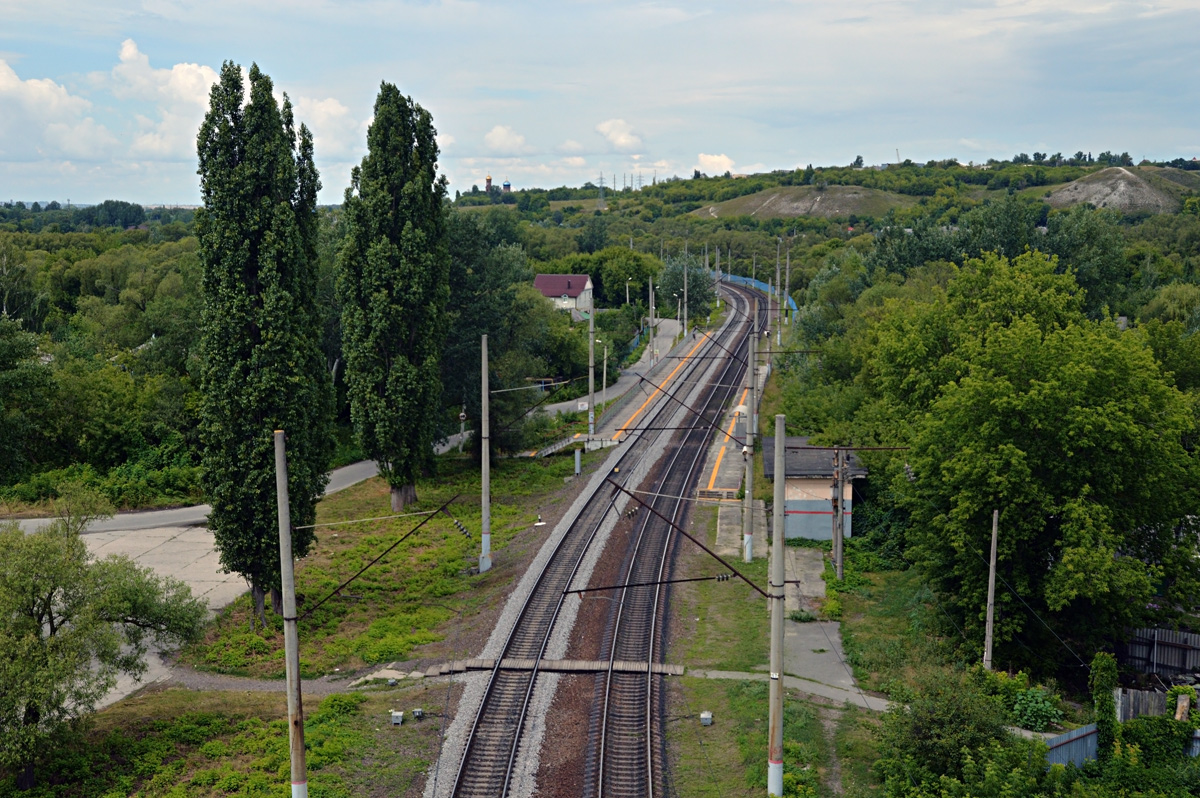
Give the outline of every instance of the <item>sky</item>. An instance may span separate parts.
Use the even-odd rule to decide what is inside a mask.
[[[1200,156],[1199,0],[1132,2],[1093,0],[770,0],[650,2],[591,0],[472,2],[468,0],[141,0],[0,0],[0,199],[86,203],[120,199],[148,204],[198,204],[195,138],[221,63],[257,64],[294,103],[297,119],[312,128],[324,203],[340,203],[353,165],[361,159],[380,81],[391,82],[432,113],[451,192],[483,184],[486,174],[515,188],[613,183],[706,173],[749,173],[814,165],[845,165],[861,154],[868,164],[951,158],[979,162],[1023,152],[1128,151],[1137,160]]]

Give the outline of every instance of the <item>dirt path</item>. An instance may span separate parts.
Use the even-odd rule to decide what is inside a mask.
[[[840,710],[828,707],[819,707],[818,714],[824,732],[829,743],[829,764],[824,776],[826,786],[834,796],[844,794],[841,771],[836,742],[836,730],[842,714]]]

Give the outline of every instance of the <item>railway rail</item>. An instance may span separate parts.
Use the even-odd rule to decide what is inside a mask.
[[[618,508],[618,492],[610,486],[597,490],[581,508],[544,567],[495,663],[464,749],[453,790],[453,796],[500,798],[508,796],[539,668],[563,606],[564,599],[595,537]],[[655,641],[667,592],[657,589],[635,599],[631,595],[629,611],[619,613],[612,628],[609,662],[625,659],[623,652],[634,653],[633,660],[647,663],[646,672],[631,674],[609,666],[604,678],[614,686],[610,700],[618,710],[604,715],[608,743],[597,748],[608,753],[608,764],[595,771],[610,774],[605,787],[600,776],[597,795],[649,795],[662,777],[662,755],[653,753],[653,742],[662,736],[651,732],[661,694],[649,665],[663,650]],[[700,416],[689,413],[689,427],[656,480],[656,492],[682,496],[703,458],[705,440],[731,389],[718,387],[735,383],[745,363],[731,358],[704,392]],[[669,389],[640,421],[622,433],[628,438],[612,469],[623,482],[644,457],[658,458],[662,451],[662,431],[638,432],[644,428],[664,427],[666,420],[679,413],[679,399],[669,396]],[[679,385],[689,384],[709,366],[711,356],[740,349],[748,329],[745,291],[730,288],[737,310],[716,335],[725,342],[709,339],[692,350],[698,356],[677,368]],[[668,568],[672,537],[667,526],[643,509],[638,515],[645,551],[630,558],[630,574],[664,574]],[[636,762],[641,777],[625,781],[616,776],[631,762]],[[530,660],[533,666],[517,670],[502,667],[503,661]],[[687,510],[676,500],[672,518]]]

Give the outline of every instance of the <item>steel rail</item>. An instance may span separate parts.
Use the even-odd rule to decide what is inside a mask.
[[[472,785],[475,776],[469,770],[474,757],[495,760],[495,755],[480,748],[490,706],[503,700],[497,697],[502,680],[511,672],[503,670],[500,663],[509,656],[516,640],[530,634],[525,622],[533,611],[542,616],[536,620],[545,627],[534,631],[535,649],[526,654],[540,659],[551,636],[563,599],[563,589],[569,585],[591,543],[617,498],[617,490],[610,494],[602,512],[595,516],[601,494],[599,489],[580,509],[543,567],[506,640],[502,654],[496,661],[466,744],[453,789],[453,795],[471,795],[506,796],[510,785],[512,772],[523,731],[524,723],[538,670],[519,672],[516,688],[523,693],[515,721],[504,725],[511,728],[511,738],[498,741],[507,751],[500,751],[500,759],[506,760],[502,784]],[[648,454],[659,435],[646,436],[639,425],[627,431],[638,436],[618,459],[619,467],[630,473],[629,463],[635,464]],[[562,554],[569,541],[575,552],[569,573],[562,579]],[[651,425],[671,409],[668,403],[660,403],[642,425]],[[553,609],[535,606],[538,600],[557,595],[557,602]],[[591,527],[585,537],[574,533],[581,521]],[[555,573],[558,587],[541,590]],[[690,364],[688,373],[699,367],[698,362]]]
[[[665,609],[664,574],[669,567],[673,545],[672,525],[687,509],[681,494],[695,479],[697,468],[703,464],[710,422],[706,416],[725,405],[734,391],[727,381],[730,371],[744,371],[746,360],[728,356],[720,376],[710,376],[702,410],[694,413],[681,443],[674,450],[669,462],[660,468],[662,491],[671,483],[678,483],[680,496],[655,498],[654,503],[672,501],[669,524],[654,524],[654,515],[647,513],[643,519],[625,576],[625,582],[631,582],[637,573],[644,573],[646,559],[656,560],[653,585],[655,589],[648,602],[634,589],[643,585],[629,584],[623,587],[617,607],[605,681],[597,767],[597,796],[654,796],[656,787],[654,745],[654,660],[660,608]],[[632,648],[641,648],[647,665],[640,695],[634,696],[633,701],[645,701],[641,711],[642,753],[645,761],[628,768],[615,749],[620,743],[611,741],[610,730],[617,723],[616,712],[619,691],[615,681],[632,682],[641,672],[617,674],[613,664],[619,659],[630,660]],[[628,776],[631,770],[641,770],[644,776],[640,783],[613,786],[617,775]],[[749,321],[742,321],[737,335],[744,341],[749,334]],[[738,300],[749,304],[741,292],[737,291]],[[679,465],[690,456],[690,461],[682,470]],[[607,772],[611,766],[615,770],[613,778]],[[718,342],[724,352],[731,351]]]

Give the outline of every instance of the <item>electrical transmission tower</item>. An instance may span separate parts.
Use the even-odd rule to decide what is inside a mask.
[[[602,171],[599,178],[599,189],[598,210],[605,210],[606,208],[604,196],[604,177]]]

